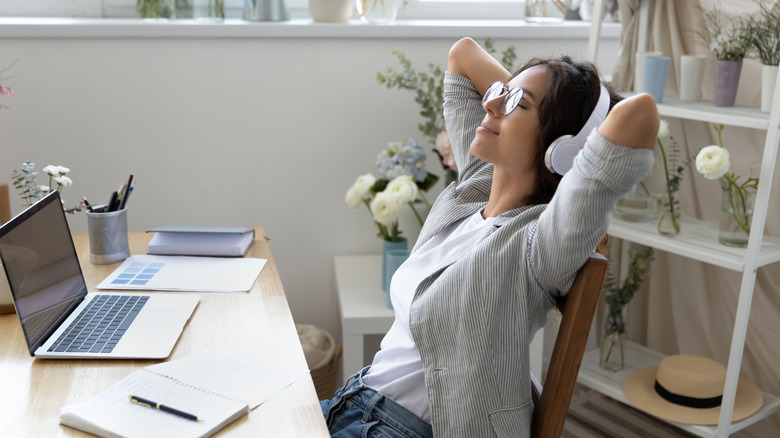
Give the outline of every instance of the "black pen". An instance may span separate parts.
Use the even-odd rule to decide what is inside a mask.
[[[203,420],[195,415],[191,414],[185,412],[150,400],[140,397],[133,395],[129,396],[131,402],[144,406],[156,409],[176,415],[183,418],[199,422],[203,422]]]
[[[92,212],[92,207],[85,196],[83,196],[83,200],[85,208],[88,212]]]
[[[132,189],[133,179],[133,175],[131,174],[126,182],[124,190],[121,194],[120,203],[118,209],[119,211],[125,208],[130,192]]]

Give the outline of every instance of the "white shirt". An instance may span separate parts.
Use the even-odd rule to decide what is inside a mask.
[[[483,219],[481,211],[443,229],[411,255],[397,270],[393,276],[390,285],[391,300],[395,314],[395,321],[380,344],[380,350],[375,356],[370,369],[363,379],[365,384],[378,392],[383,394],[429,423],[431,422],[430,405],[425,384],[421,358],[409,327],[410,308],[417,287],[422,281],[436,270],[465,242],[474,236],[485,226],[491,226],[495,218]]]

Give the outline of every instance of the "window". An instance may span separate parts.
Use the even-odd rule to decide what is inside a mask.
[[[405,5],[399,13],[398,19],[522,19],[524,2],[516,0],[405,0]],[[58,16],[81,17],[135,17],[136,0],[0,0],[0,16]],[[308,0],[285,0],[292,18],[308,18]],[[251,0],[225,0],[226,17],[241,18],[243,14],[244,3]],[[175,0],[178,5],[189,3],[193,0]]]

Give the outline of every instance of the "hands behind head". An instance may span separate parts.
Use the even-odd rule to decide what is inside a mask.
[[[641,93],[625,99],[614,106],[605,120],[598,129],[599,133],[612,142],[616,144],[631,148],[642,148],[651,149],[655,146],[660,120],[655,101],[649,93]]]

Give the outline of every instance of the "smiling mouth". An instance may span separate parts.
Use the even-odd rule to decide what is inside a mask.
[[[494,131],[488,127],[483,123],[477,128],[477,132],[487,132],[495,135],[499,135]]]

